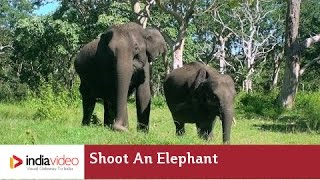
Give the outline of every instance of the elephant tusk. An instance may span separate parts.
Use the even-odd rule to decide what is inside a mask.
[[[233,117],[232,121],[235,126],[236,124],[236,119]]]

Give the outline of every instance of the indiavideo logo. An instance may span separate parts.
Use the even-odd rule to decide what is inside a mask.
[[[22,159],[14,155],[11,157],[10,158],[10,168],[13,169],[19,166],[23,163]]]

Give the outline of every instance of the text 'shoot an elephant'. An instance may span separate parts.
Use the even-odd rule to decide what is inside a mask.
[[[147,132],[149,124],[150,104],[151,100],[150,85],[150,62],[155,59],[158,55],[162,54],[164,58],[167,50],[165,41],[160,32],[154,29],[144,29],[138,24],[130,22],[126,24],[112,26],[98,38],[85,45],[80,51],[74,63],[76,71],[79,76],[81,81],[80,88],[80,92],[82,96],[83,110],[83,114],[82,125],[89,125],[90,121],[95,105],[97,98],[104,100],[104,125],[120,131],[127,131],[128,125],[127,98],[135,89],[136,97],[136,102],[138,122],[137,129]]]
[[[219,74],[215,69],[198,62],[195,62],[184,65],[183,67],[173,70],[166,78],[164,84],[164,91],[167,103],[172,115],[176,129],[176,134],[181,135],[185,133],[185,123],[195,123],[200,137],[207,139],[212,137],[212,131],[215,121],[215,117],[219,116],[222,122],[223,132],[223,141],[226,145],[230,143],[230,137],[231,129],[234,113],[233,105],[234,97],[236,93],[234,85],[234,82],[230,76]]]

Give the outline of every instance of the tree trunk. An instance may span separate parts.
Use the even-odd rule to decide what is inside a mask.
[[[279,65],[281,64],[276,64],[273,72],[272,83],[271,89],[273,89],[277,86],[279,77],[280,66]]]
[[[183,52],[184,48],[185,38],[181,38],[181,40],[175,43],[173,47],[173,69],[177,69],[178,68],[183,67]]]
[[[301,0],[289,0],[288,3],[287,15],[286,24],[285,49],[286,65],[283,83],[282,88],[280,94],[280,102],[283,107],[290,109],[293,107],[295,98],[297,92],[299,79],[300,63],[300,58],[299,45],[297,41],[299,26],[299,22],[300,6]]]
[[[163,56],[162,54],[165,69],[165,74],[166,72],[165,76],[166,75],[170,74],[170,63],[168,61],[167,56],[167,52],[165,52],[164,54],[163,52]]]
[[[226,64],[225,55],[226,57],[225,48],[225,38],[223,38],[220,34],[219,39],[220,43],[219,56],[220,72],[222,74],[224,74],[226,71]]]
[[[243,90],[247,93],[252,92],[253,88],[252,76],[254,73],[254,68],[253,66],[254,60],[253,58],[249,56],[248,58],[247,56],[247,64],[248,72],[246,76],[246,78],[243,83]],[[251,49],[249,50],[251,51]],[[251,52],[250,53],[251,56]]]
[[[283,57],[283,52],[284,54],[283,49],[279,54],[276,50],[275,53],[276,53],[274,57],[274,67],[272,77],[272,84],[270,88],[270,90],[274,89],[278,84],[279,75],[281,62]]]
[[[280,97],[281,103],[282,106],[288,109],[290,109],[293,107],[295,98],[297,92],[298,86],[299,77],[300,65],[299,63],[293,61],[289,62],[286,59],[286,66],[283,84]]]
[[[246,63],[248,71],[246,78],[243,83],[243,88],[246,93],[251,92],[252,92],[253,88],[252,87],[253,82],[252,81],[252,76],[254,73],[254,66],[255,58],[253,50],[254,36],[254,35],[256,31],[255,30],[251,32],[250,36],[248,41],[246,41],[243,37],[243,44],[244,52],[246,59]]]
[[[243,91],[245,91],[247,93],[252,92],[253,88],[252,86],[253,82],[252,84],[251,74],[253,73],[251,73],[247,75],[246,78],[243,83]]]
[[[141,8],[140,1],[138,0],[131,0],[131,2],[132,8],[135,14],[137,14],[138,18],[137,16],[137,22],[143,26],[143,28],[146,28],[148,19],[148,15],[150,4],[147,4],[145,10],[148,12],[143,12],[143,10],[141,10]]]

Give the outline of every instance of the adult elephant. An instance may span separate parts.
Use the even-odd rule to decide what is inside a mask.
[[[166,56],[166,44],[164,38],[158,30],[154,29],[144,29],[136,23],[131,22],[126,24],[112,26],[98,38],[85,45],[80,51],[74,63],[75,69],[81,80],[80,88],[80,92],[82,96],[83,112],[82,125],[89,125],[97,98],[104,100],[104,125],[110,127],[115,130],[123,131],[127,131],[128,125],[127,98],[135,89],[136,95],[136,106],[138,121],[137,130],[148,131],[151,98],[150,87],[150,62],[155,59],[158,55],[162,54],[164,59]]]
[[[167,103],[172,115],[176,129],[176,135],[183,135],[185,132],[185,123],[195,123],[198,131],[199,136],[205,139],[211,138],[216,115],[221,117],[223,129],[223,143],[227,144],[230,143],[230,139],[231,127],[234,114],[233,105],[234,97],[236,93],[234,85],[234,82],[230,76],[220,74],[214,69],[199,62],[192,62],[172,71],[166,78],[164,84],[164,91]]]

